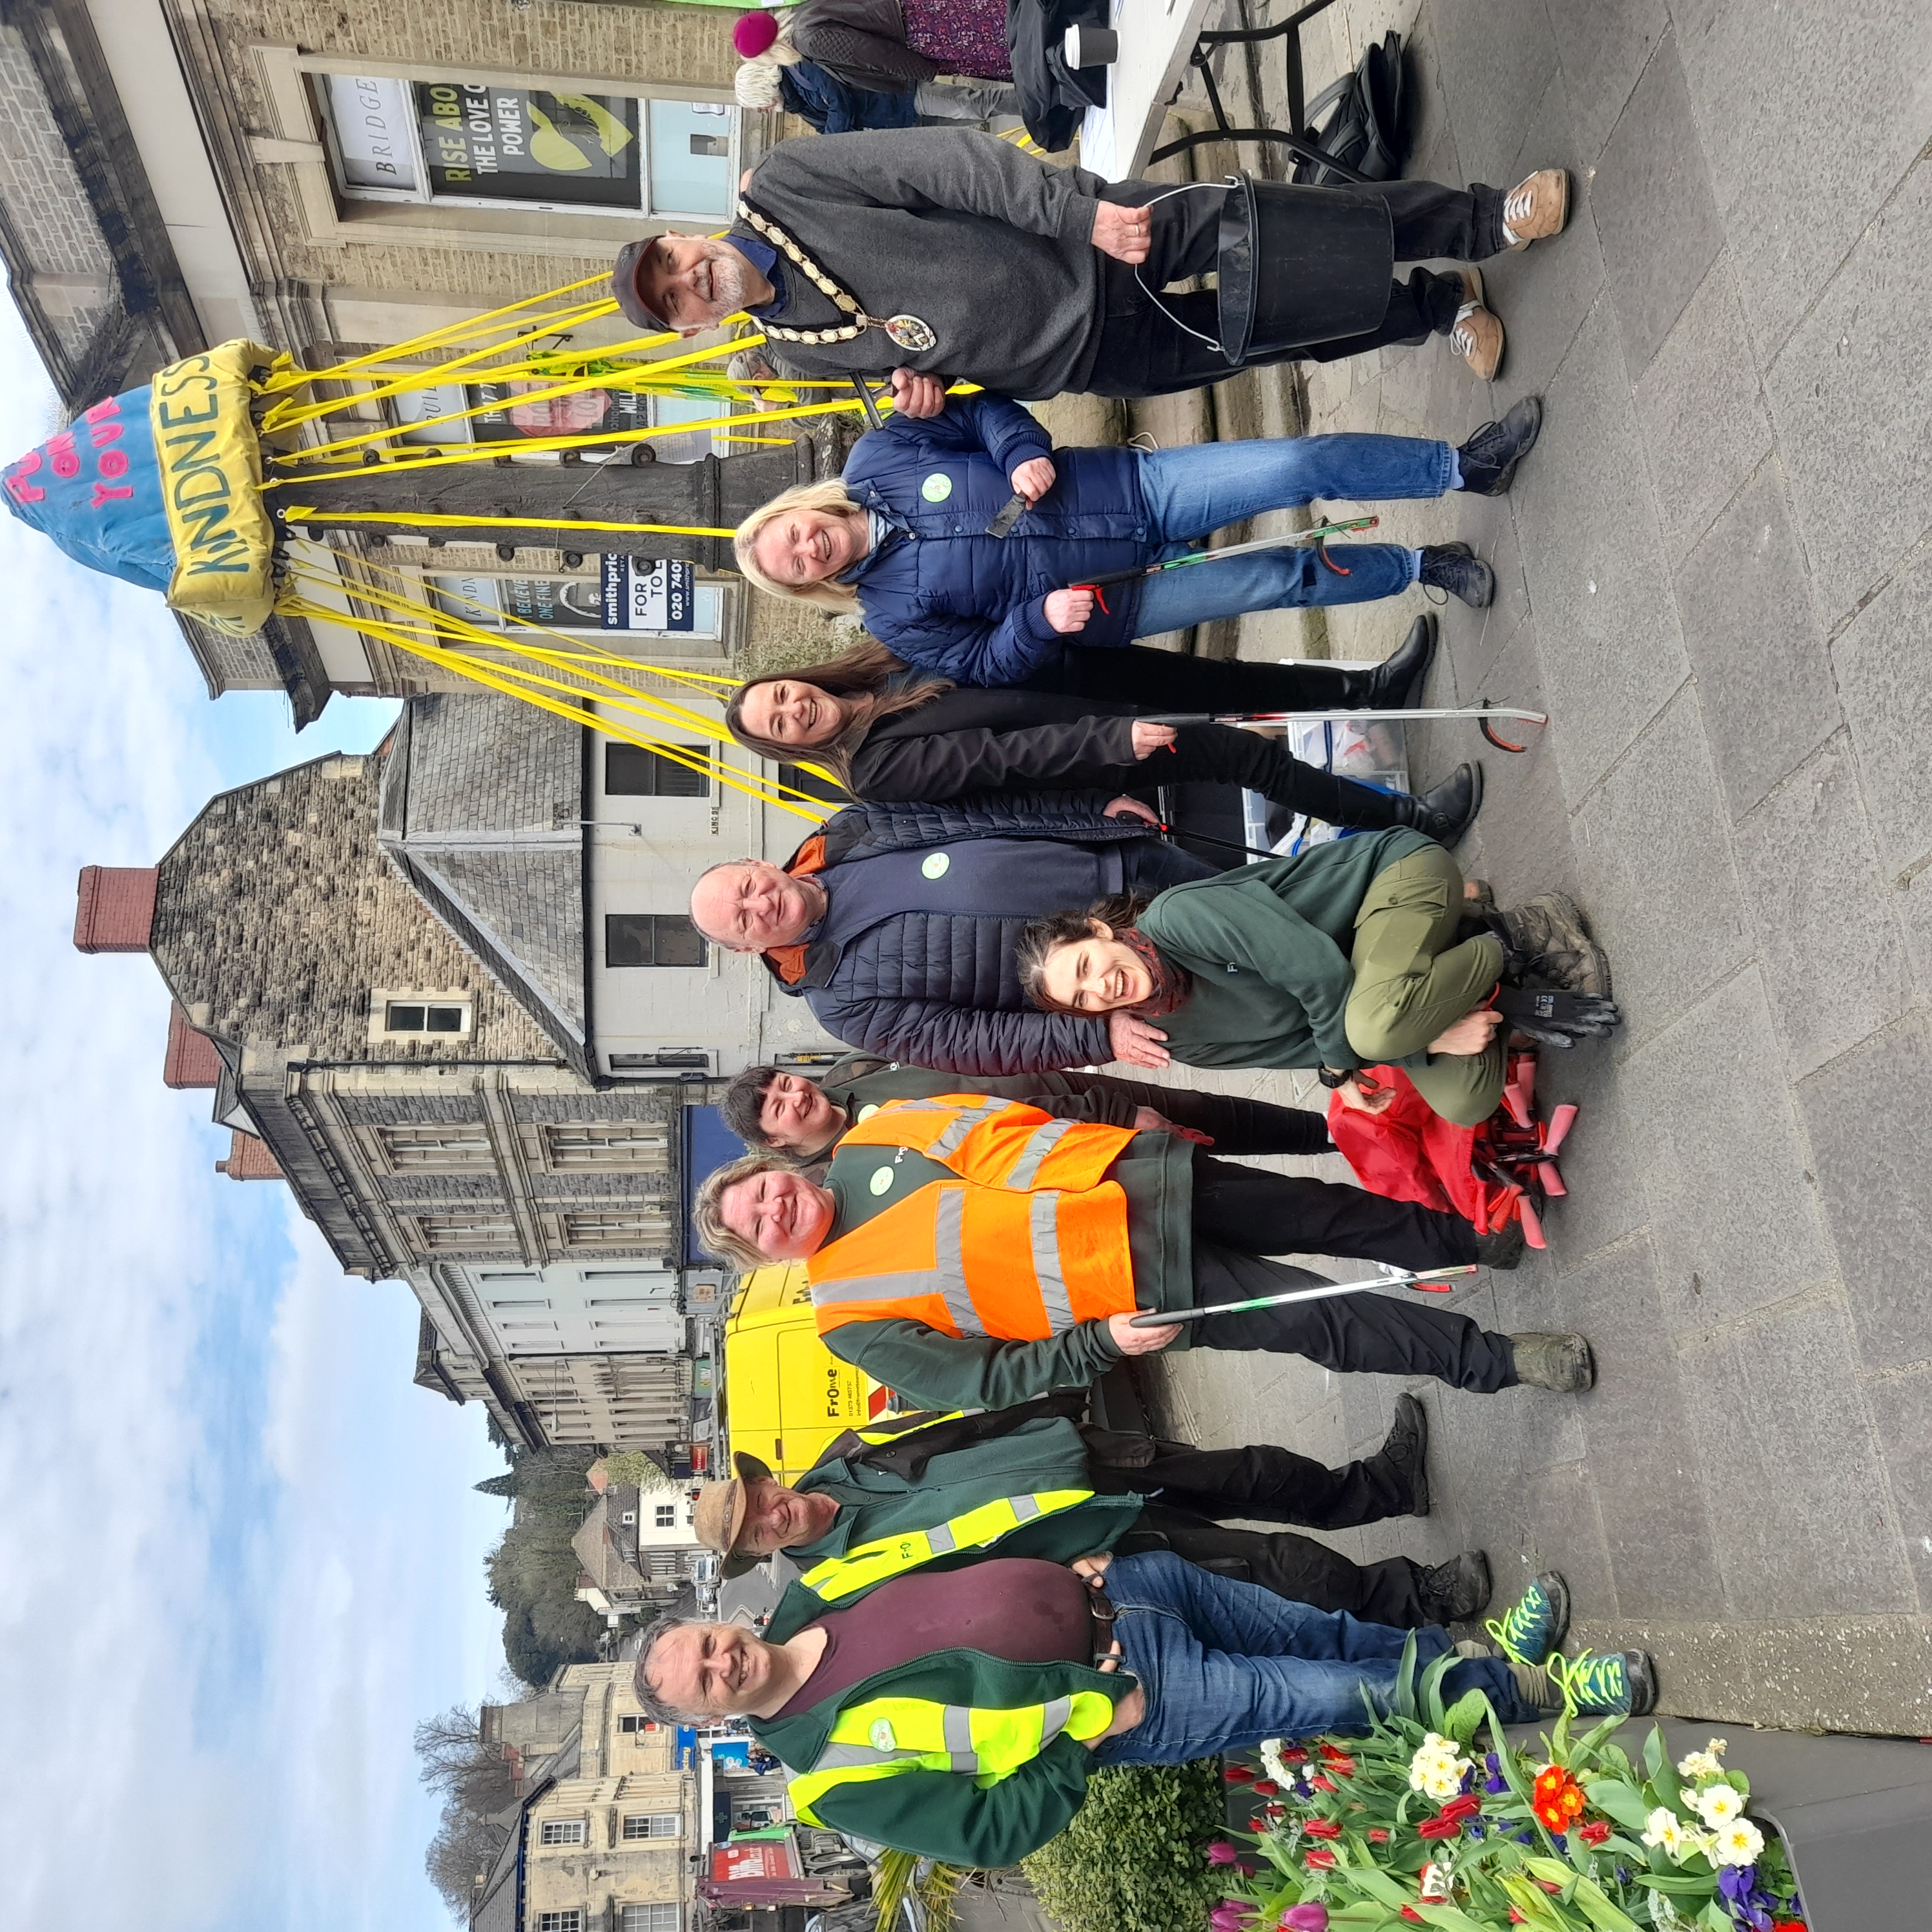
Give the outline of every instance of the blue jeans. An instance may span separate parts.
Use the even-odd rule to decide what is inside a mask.
[[[1199,1568],[1167,1552],[1116,1558],[1104,1582],[1117,1613],[1114,1634],[1144,1694],[1148,1713],[1140,1725],[1096,1748],[1096,1763],[1174,1763],[1252,1746],[1268,1738],[1360,1734],[1366,1726],[1364,1689],[1382,1708],[1391,1693],[1407,1632],[1315,1609]],[[1532,1722],[1538,1714],[1519,1696],[1508,1664],[1498,1658],[1460,1660],[1444,1675],[1443,1695],[1449,1701],[1474,1688],[1486,1691],[1502,1723]],[[1447,1632],[1433,1625],[1414,1630],[1420,1667],[1450,1648]]]
[[[1455,473],[1454,450],[1444,442],[1370,434],[1342,434],[1198,445],[1138,455],[1138,471],[1155,548],[1148,560],[1179,554],[1218,529],[1270,510],[1304,505],[1321,497],[1360,501],[1434,497],[1448,490]],[[1328,546],[1342,572],[1322,564],[1312,546],[1298,546],[1220,563],[1174,570],[1148,579],[1143,588],[1136,634],[1148,635],[1262,608],[1366,602],[1396,595],[1416,580],[1418,553],[1398,545],[1372,544]]]

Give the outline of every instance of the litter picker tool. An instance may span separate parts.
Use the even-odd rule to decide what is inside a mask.
[[[1188,713],[1166,712],[1141,714],[1142,722],[1176,726],[1220,724],[1234,725],[1248,724],[1341,723],[1382,720],[1399,722],[1462,719],[1477,721],[1486,740],[1498,750],[1520,754],[1528,748],[1497,736],[1490,721],[1503,718],[1546,728],[1550,715],[1538,710],[1495,705],[1485,700],[1471,707],[1360,710],[1294,710]]]
[[[1401,1271],[1381,1276],[1344,1282],[1330,1282],[1226,1304],[1172,1311],[1150,1311],[1130,1317],[1130,1327],[1154,1328],[1392,1287],[1412,1286],[1430,1293],[1453,1293],[1454,1283],[1475,1275],[1479,1268],[1473,1263],[1419,1272]]]
[[[1222,548],[1193,551],[1148,566],[1131,567],[1082,580],[1067,587],[1094,591],[1102,610],[1110,612],[1102,592],[1106,588],[1175,569],[1217,562],[1249,554],[1313,543],[1324,565],[1343,577],[1352,573],[1328,557],[1324,546],[1328,537],[1377,528],[1380,518],[1371,515],[1322,524],[1311,528],[1256,539]]]

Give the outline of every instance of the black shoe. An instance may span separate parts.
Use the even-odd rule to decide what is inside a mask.
[[[1418,616],[1398,649],[1372,671],[1352,674],[1349,704],[1360,704],[1365,710],[1393,710],[1408,707],[1418,701],[1436,646],[1438,622],[1432,612]]]
[[[1446,848],[1452,848],[1464,837],[1480,810],[1484,791],[1481,766],[1466,762],[1457,766],[1444,781],[1425,794],[1410,795],[1402,801],[1404,808],[1400,822],[1424,833]]]
[[[1512,1270],[1518,1268],[1527,1242],[1521,1221],[1514,1220],[1504,1228],[1476,1237],[1477,1259],[1480,1264],[1492,1270]]]
[[[1418,1579],[1418,1594],[1424,1613],[1430,1624],[1443,1624],[1479,1616],[1490,1601],[1492,1586],[1487,1556],[1481,1551],[1466,1551],[1442,1565],[1424,1570]]]
[[[1474,608],[1486,608],[1492,602],[1494,593],[1494,574],[1488,563],[1474,556],[1468,545],[1460,542],[1424,548],[1419,580],[1425,586],[1442,590]]]
[[[1432,1499],[1426,1466],[1428,1427],[1426,1412],[1420,1400],[1412,1394],[1404,1394],[1396,1399],[1389,1432],[1372,1460],[1385,1464],[1405,1486],[1409,1516],[1423,1516],[1430,1514]]]
[[[1518,462],[1535,444],[1540,428],[1544,408],[1540,398],[1530,396],[1516,403],[1500,421],[1485,423],[1456,452],[1464,491],[1490,496],[1501,495],[1508,490]]]

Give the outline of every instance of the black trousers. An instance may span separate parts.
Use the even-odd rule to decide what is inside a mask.
[[[1102,700],[1156,712],[1245,712],[1299,709],[1337,709],[1360,700],[1361,676],[1306,659],[1285,664],[1202,658],[1140,646],[1114,648],[1065,644],[1057,657],[1035,670],[1019,688]],[[1136,766],[1141,784],[1149,781],[1146,765]],[[1154,782],[1167,782],[1174,774],[1156,771]],[[1253,733],[1239,734],[1258,743]]]
[[[1291,1450],[1268,1444],[1214,1450],[1156,1440],[1150,1460],[1130,1464],[1106,1462],[1094,1450],[1090,1437],[1089,1481],[1097,1492],[1110,1494],[1136,1493],[1197,1517],[1276,1521],[1327,1531],[1358,1526],[1409,1512],[1414,1499],[1408,1484],[1398,1467],[1379,1454],[1335,1469]]]
[[[1196,1242],[1252,1258],[1292,1251],[1384,1262],[1417,1270],[1469,1263],[1478,1258],[1474,1228],[1459,1216],[1391,1199],[1356,1186],[1283,1175],[1214,1158],[1203,1152],[1194,1162],[1193,1230]]]
[[[1516,1384],[1514,1353],[1508,1337],[1483,1330],[1474,1322],[1412,1290],[1401,1298],[1366,1292],[1277,1308],[1210,1318],[1191,1324],[1196,1346],[1298,1354],[1338,1372],[1372,1372],[1430,1376],[1468,1392],[1491,1394]],[[1320,1285],[1319,1278],[1289,1265],[1197,1239],[1193,1249],[1194,1303],[1198,1306],[1268,1294],[1298,1286]]]
[[[1150,898],[1172,886],[1216,875],[1225,868],[1202,859],[1180,847],[1151,836],[1122,842],[1119,848],[1122,859],[1124,890],[1129,894]]]
[[[1205,187],[1174,195],[1161,184],[1138,181],[1112,184],[1100,198],[1134,206],[1155,202],[1149,260],[1137,267],[1106,258],[1102,268],[1102,320],[1095,362],[1084,387],[1089,392],[1126,398],[1172,393],[1208,386],[1226,377],[1232,366],[1217,345],[1218,301],[1214,292],[1164,293],[1166,284],[1206,274],[1216,268],[1222,191]],[[1396,181],[1370,184],[1390,207],[1396,261],[1480,260],[1503,248],[1502,192],[1479,184],[1460,190],[1426,181]],[[1462,296],[1460,280],[1417,268],[1406,282],[1394,282],[1382,322],[1368,334],[1251,356],[1245,367],[1292,360],[1338,360],[1388,344],[1412,344],[1450,329]]]
[[[1177,1124],[1209,1134],[1218,1153],[1236,1156],[1274,1154],[1321,1155],[1334,1151],[1324,1115],[1311,1110],[1285,1107],[1244,1097],[1156,1084],[1102,1075],[1082,1076],[1084,1082],[1121,1095],[1136,1106],[1152,1108]]]
[[[1228,1528],[1183,1510],[1155,1504],[1148,1507],[1114,1548],[1119,1556],[1163,1549],[1216,1572],[1256,1584],[1277,1594],[1327,1611],[1344,1611],[1359,1618],[1398,1628],[1420,1628],[1434,1621],[1421,1604],[1420,1568],[1410,1559],[1397,1557],[1361,1566],[1322,1544],[1289,1532],[1264,1532]]]

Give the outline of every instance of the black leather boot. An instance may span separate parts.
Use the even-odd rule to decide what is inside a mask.
[[[1447,848],[1453,848],[1468,832],[1481,806],[1484,789],[1481,766],[1466,762],[1457,766],[1443,782],[1421,794],[1391,794],[1400,810],[1396,822],[1420,831]]]
[[[1424,613],[1417,617],[1402,644],[1384,662],[1370,670],[1342,672],[1337,674],[1342,688],[1341,704],[1370,710],[1408,709],[1418,701],[1438,641],[1438,620],[1433,613]]]

